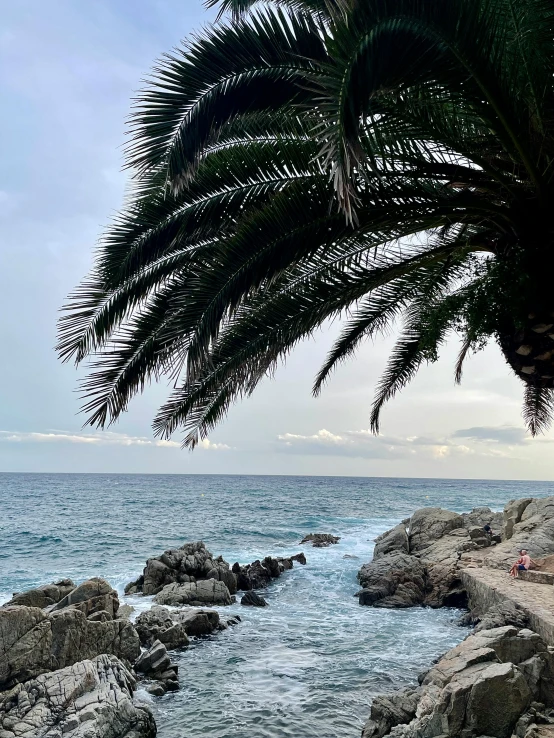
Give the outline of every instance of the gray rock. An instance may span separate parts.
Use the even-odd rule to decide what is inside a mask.
[[[362,738],[383,738],[383,736],[388,735],[393,727],[410,722],[415,716],[421,690],[408,688],[388,695],[377,696],[373,701],[370,716],[362,731]]]
[[[155,722],[150,712],[144,707],[134,706],[132,699],[135,681],[133,676],[119,660],[112,656],[103,655],[91,660],[85,660],[60,670],[37,677],[0,695],[0,737],[5,738],[61,738],[120,738],[154,738],[156,734]]]
[[[46,585],[20,593],[14,594],[13,598],[3,606],[22,605],[29,607],[35,607],[43,609],[51,606],[57,603],[72,591],[77,586],[69,579],[64,579],[55,583]]]
[[[119,602],[117,592],[104,580],[100,578],[92,578],[73,589],[62,599],[51,608],[53,612],[69,607],[80,610],[87,616],[99,611],[106,611],[114,618],[119,608]]]
[[[159,593],[165,586],[175,583],[179,584],[192,583],[202,580],[215,579],[224,583],[231,594],[236,593],[236,579],[227,562],[221,557],[214,557],[202,541],[184,544],[181,548],[167,550],[161,556],[149,559],[141,577],[127,585],[125,589],[126,594],[141,593],[145,595],[151,595]]]
[[[409,554],[409,540],[405,525],[402,523],[381,535],[376,539],[374,548],[373,559],[376,560],[392,552],[396,552]]]
[[[154,641],[158,640],[169,649],[186,648],[189,644],[189,639],[184,625],[175,618],[175,620],[172,615],[166,608],[155,606],[149,611],[141,613],[137,618],[135,622],[135,627],[143,645],[151,645]]]
[[[185,605],[199,606],[208,605],[230,605],[234,601],[226,585],[223,582],[213,579],[181,584],[171,584],[167,585],[155,596],[154,600],[157,604],[174,606]]]
[[[70,608],[48,614],[40,609],[21,606],[0,608],[0,689],[7,689],[18,683],[38,676],[46,672],[64,668],[82,660],[91,659],[106,652],[131,662],[140,654],[139,638],[132,624],[123,620],[113,620],[105,622],[88,620],[83,612]]]
[[[393,607],[397,608],[408,607],[424,603],[427,585],[427,575],[426,568],[418,558],[400,553],[390,553],[377,560],[363,566],[358,573],[358,580],[363,588],[358,594],[360,604],[378,607]]]
[[[278,578],[285,571],[292,569],[294,562],[306,565],[306,559],[305,554],[301,553],[290,557],[275,558],[271,557],[265,557],[262,561],[257,560],[250,564],[241,566],[238,562],[233,565],[232,570],[237,578],[237,586],[238,590],[248,591],[254,589],[259,589],[267,587],[274,578]]]
[[[268,604],[266,600],[262,597],[258,595],[253,591],[247,591],[241,599],[241,605],[247,606],[262,607],[266,607]]]
[[[409,528],[409,544],[411,553],[423,551],[434,543],[438,539],[450,532],[464,526],[464,520],[462,516],[456,513],[440,508],[422,508],[414,513],[410,519]]]
[[[502,533],[502,540],[508,540],[512,537],[514,528],[515,525],[520,522],[522,515],[526,508],[533,500],[533,498],[522,498],[524,499],[511,500],[506,504],[503,512]]]
[[[180,622],[189,636],[202,636],[210,634],[219,628],[220,622],[219,612],[213,610],[201,610],[187,609],[176,614]]]
[[[327,547],[331,545],[336,544],[340,541],[340,537],[335,536],[331,534],[321,533],[310,533],[303,538],[300,543],[302,544],[307,543],[311,543],[313,547]]]
[[[149,678],[156,680],[163,686],[164,690],[176,691],[179,687],[177,671],[178,667],[172,664],[165,645],[156,639],[149,649],[142,653],[134,665],[135,670]]]

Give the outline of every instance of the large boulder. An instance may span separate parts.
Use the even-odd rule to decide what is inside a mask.
[[[22,606],[0,607],[0,690],[9,688],[16,684],[50,671],[64,668],[80,661],[93,658],[101,654],[111,654],[133,663],[140,653],[140,643],[138,635],[131,623],[125,620],[90,621],[81,610],[67,608],[57,612],[47,613],[41,609]]]
[[[186,609],[171,615],[177,618],[184,628],[188,636],[202,636],[209,635],[216,630],[220,629],[221,623],[219,615],[216,610],[190,609]],[[236,624],[237,619],[240,620],[238,616],[226,622],[232,624]]]
[[[161,605],[178,606],[186,605],[199,606],[209,605],[212,606],[222,606],[231,604],[236,600],[231,595],[226,585],[221,581],[212,579],[198,581],[180,584],[175,583],[167,585],[155,596],[154,602]]]
[[[68,667],[43,675],[19,685],[7,692],[0,694],[0,737],[5,738],[31,738],[35,736],[44,738],[92,738],[154,738],[156,734],[155,722],[147,708],[135,706],[132,699],[135,682],[134,677],[122,663],[113,656],[102,655],[90,660],[85,660]]]
[[[20,593],[15,593],[10,601],[4,605],[23,605],[29,607],[34,607],[43,609],[53,606],[68,595],[77,586],[69,579],[64,579],[55,583],[45,585]]]
[[[127,585],[125,589],[126,594],[132,594],[141,593],[145,595],[154,595],[160,592],[166,585],[175,583],[179,584],[192,583],[202,580],[215,579],[224,583],[232,595],[236,590],[236,578],[230,568],[229,564],[220,556],[216,558],[210,552],[202,541],[184,544],[181,548],[167,550],[158,557],[149,559],[141,577]]]
[[[255,593],[254,591],[250,590],[243,595],[241,599],[241,605],[245,606],[262,607],[266,607],[268,604],[266,600],[262,597]]]
[[[420,690],[411,692],[397,693],[376,699],[364,731],[364,738],[381,738],[386,735],[405,738],[509,738],[531,704],[552,704],[552,669],[554,657],[539,636],[531,631],[507,626],[472,635],[442,657],[430,671],[422,677]]]
[[[84,613],[87,617],[100,611],[108,613],[112,618],[116,616],[119,606],[119,601],[117,593],[108,582],[100,578],[91,578],[72,590],[52,607],[53,612],[69,607],[79,610]]]
[[[523,499],[511,500],[505,505],[503,513],[502,530],[502,540],[508,540],[512,537],[514,528],[515,525],[520,522],[523,513],[525,509],[533,500],[533,498],[521,498]]]
[[[358,580],[362,588],[358,593],[359,604],[377,607],[385,607],[402,608],[422,604],[426,596],[427,584],[427,572],[425,567],[418,558],[400,553],[391,553],[377,560],[364,565],[358,573]]]
[[[410,553],[421,552],[428,548],[440,538],[453,530],[464,527],[464,520],[462,516],[456,513],[436,507],[434,508],[423,508],[416,511],[410,519],[409,526],[409,539]]]

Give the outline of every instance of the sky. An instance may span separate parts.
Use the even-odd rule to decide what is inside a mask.
[[[370,400],[393,343],[393,336],[365,345],[354,359],[340,368],[317,400],[311,396],[311,383],[340,326],[328,325],[316,337],[300,346],[273,378],[265,380],[252,397],[233,408],[225,422],[193,453],[182,449],[179,434],[167,443],[153,438],[150,422],[169,390],[164,383],[148,387],[116,425],[104,432],[83,428],[75,367],[59,363],[54,350],[58,312],[65,298],[91,267],[94,248],[106,224],[122,204],[128,175],[122,169],[122,147],[131,100],[157,58],[215,17],[199,0],[19,0],[15,3],[0,0],[0,92],[3,114],[0,118],[0,342],[0,471],[53,472],[285,474],[516,479],[554,479],[554,432],[533,440],[526,435],[521,417],[521,385],[508,369],[494,343],[468,361],[462,386],[454,385],[453,367],[459,344],[454,336],[436,364],[423,368],[416,380],[383,410],[381,436],[368,432]]]

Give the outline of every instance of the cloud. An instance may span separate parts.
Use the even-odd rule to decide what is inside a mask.
[[[464,438],[479,442],[485,442],[510,445],[523,445],[529,438],[524,429],[516,426],[500,426],[494,427],[479,426],[470,428],[457,430],[452,434],[452,438]]]
[[[497,447],[497,443],[490,447],[480,439],[475,439],[471,433],[468,437],[469,444],[457,441],[457,434],[447,437],[409,436],[376,436],[369,430],[364,429],[337,433],[322,429],[312,435],[305,435],[286,433],[278,436],[277,450],[286,453],[310,455],[322,455],[341,456],[372,459],[406,459],[420,457],[440,460],[452,457],[471,456],[504,457],[514,455]],[[475,440],[481,441],[477,446],[471,444]],[[466,438],[465,432],[458,437]]]
[[[339,434],[322,429],[312,435],[305,435],[286,433],[278,436],[278,449],[282,452],[311,455],[331,455],[375,459],[393,459],[409,458],[421,452],[435,458],[443,458],[453,453],[460,454],[469,454],[474,452],[466,445],[452,443],[449,439],[436,439],[420,437],[408,437],[376,436],[369,430],[344,431]]]
[[[181,448],[181,443],[170,440],[161,440],[106,431],[91,433],[72,433],[61,431],[33,432],[0,431],[0,442],[31,443],[59,443],[82,444],[105,446],[141,446],[167,448]],[[211,451],[230,450],[230,446],[222,443],[213,443],[206,438],[199,443],[199,449]]]

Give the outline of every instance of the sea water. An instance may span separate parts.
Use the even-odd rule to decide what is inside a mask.
[[[464,638],[466,632],[456,625],[458,611],[424,609],[390,610],[359,607],[356,597],[358,567],[371,559],[374,538],[422,506],[439,506],[460,512],[484,505],[500,510],[509,498],[554,495],[554,483],[524,482],[277,476],[81,475],[0,474],[0,604],[14,592],[69,576],[78,583],[92,576],[105,577],[138,612],[151,606],[151,598],[124,597],[123,585],[140,574],[147,558],[189,541],[203,540],[211,552],[233,562],[247,563],[267,555],[282,556],[305,551],[307,566],[296,565],[264,591],[269,608],[245,608],[238,603],[221,611],[242,616],[242,623],[208,638],[194,640],[188,649],[172,655],[179,665],[180,691],[155,699],[139,688],[137,696],[150,702],[162,738],[358,738],[375,694],[417,683],[417,677],[435,658]],[[331,533],[340,536],[340,544],[319,550],[298,543],[309,532]]]

